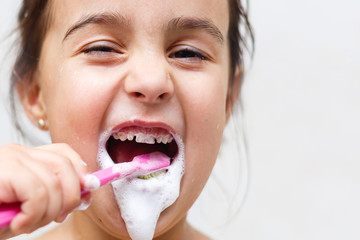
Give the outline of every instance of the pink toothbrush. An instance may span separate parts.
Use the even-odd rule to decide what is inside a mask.
[[[138,176],[151,173],[151,172],[170,166],[170,158],[166,155],[160,152],[152,152],[154,153],[145,154],[137,156],[130,162],[120,163],[122,164],[116,164],[111,167],[97,171],[91,174],[98,178],[100,182],[100,186],[105,185],[113,181],[130,176]],[[21,203],[12,203],[10,204],[4,204],[0,205],[0,229],[5,227],[9,225],[12,220],[21,210]],[[82,196],[88,193],[90,191],[82,190],[80,195]]]

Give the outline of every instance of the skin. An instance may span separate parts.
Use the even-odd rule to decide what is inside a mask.
[[[93,0],[53,0],[52,5],[52,19],[42,49],[39,66],[29,86],[19,85],[18,90],[23,106],[29,117],[35,124],[38,118],[45,118],[53,143],[66,143],[31,149],[20,146],[9,146],[0,148],[0,154],[15,154],[17,147],[22,149],[24,156],[13,156],[31,167],[34,162],[42,162],[44,170],[39,181],[44,185],[52,168],[44,159],[57,159],[56,163],[63,167],[63,158],[69,171],[63,171],[66,177],[55,177],[54,184],[45,188],[46,202],[54,201],[54,191],[64,200],[54,207],[50,204],[46,210],[51,213],[42,221],[29,222],[32,212],[26,216],[22,228],[19,222],[13,222],[10,231],[16,234],[33,230],[55,219],[62,222],[62,217],[79,204],[79,186],[83,185],[83,175],[99,169],[96,161],[100,135],[105,131],[134,119],[138,125],[155,126],[160,125],[171,129],[183,139],[185,147],[186,170],[182,180],[180,195],[177,201],[161,214],[155,232],[155,239],[209,239],[186,223],[186,213],[201,192],[212,170],[221,143],[223,131],[231,111],[228,100],[229,55],[227,37],[229,13],[226,0],[170,0],[166,1],[114,0],[101,1]],[[92,193],[93,200],[89,210],[74,213],[70,219],[40,239],[75,239],[79,237],[86,239],[130,239],[113,195],[111,186],[106,186]],[[173,19],[188,20],[200,20],[208,24],[208,28],[173,27]],[[110,21],[85,24],[75,27],[82,19],[97,14],[117,16]],[[19,190],[18,201],[26,192],[34,195],[37,189],[30,184],[26,190]],[[46,148],[51,149],[52,156],[42,157]],[[1,169],[10,169],[9,164],[3,160]],[[63,203],[70,197],[74,198],[71,203]],[[87,164],[87,168],[80,164],[82,158]],[[0,200],[4,201],[3,196],[0,191]]]

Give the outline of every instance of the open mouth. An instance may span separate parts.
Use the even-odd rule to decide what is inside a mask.
[[[168,130],[161,128],[150,128],[133,126],[120,129],[112,134],[109,138],[106,144],[106,148],[109,155],[114,163],[119,163],[128,162],[132,161],[134,157],[139,155],[146,154],[154,152],[161,152],[165,154],[172,160],[177,156],[179,149],[173,135]],[[147,179],[151,178],[156,177],[162,173],[164,173],[164,170],[159,170],[161,171],[150,173],[147,175],[139,177],[142,179]]]

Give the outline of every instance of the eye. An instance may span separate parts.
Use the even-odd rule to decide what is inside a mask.
[[[97,56],[97,55],[101,56],[105,56],[113,54],[122,54],[123,52],[123,48],[119,45],[113,42],[109,41],[95,41],[97,42],[90,43],[85,46],[81,49],[81,52],[86,55],[92,55]]]
[[[110,41],[98,41],[87,44],[80,50],[80,52],[85,58],[89,63],[98,64],[118,63],[119,61],[123,61],[125,56],[124,53],[124,48],[120,45],[114,42]]]
[[[201,53],[200,51],[190,47],[176,47],[173,52],[169,57],[187,61],[200,61],[198,60],[204,61],[208,60],[208,59],[205,54]]]
[[[96,46],[88,48],[87,48],[83,50],[83,53],[88,54],[88,53],[105,52],[116,52],[113,48],[106,46]]]
[[[182,50],[175,53],[170,56],[170,57],[177,58],[200,58],[202,60],[206,60],[205,56],[204,56],[201,54],[197,52],[191,51],[193,50],[185,49],[187,50]]]

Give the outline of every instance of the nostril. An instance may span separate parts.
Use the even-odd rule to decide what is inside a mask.
[[[144,95],[143,94],[139,92],[135,92],[134,94],[136,97],[140,97]]]
[[[159,98],[159,99],[163,99],[166,98],[167,94],[168,93],[164,93],[160,95]]]
[[[146,100],[150,102],[156,101],[158,100],[162,100],[166,99],[169,94],[165,92],[157,96],[146,95],[140,92],[133,92],[132,94],[135,98],[140,99]]]

